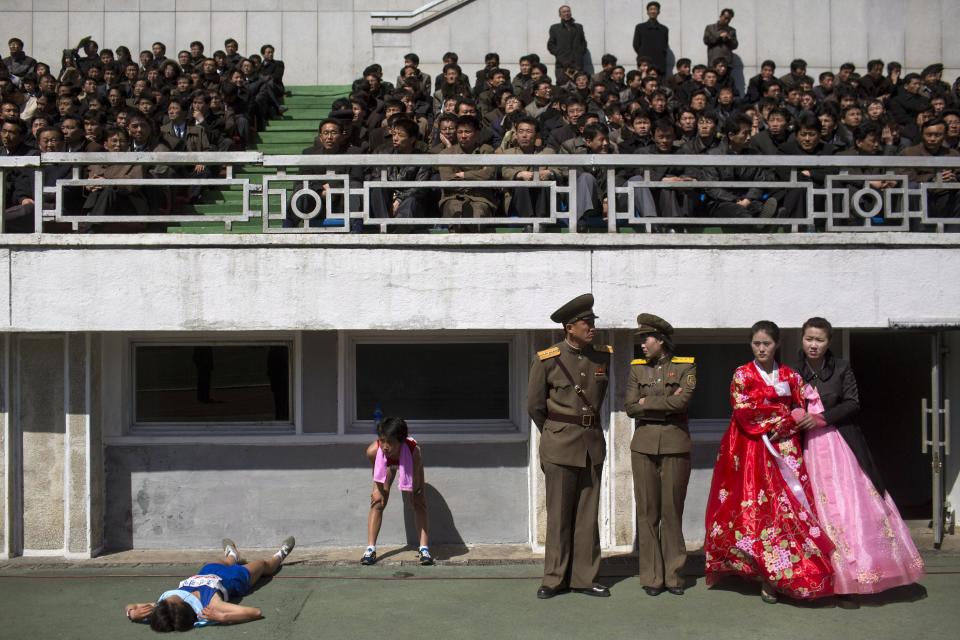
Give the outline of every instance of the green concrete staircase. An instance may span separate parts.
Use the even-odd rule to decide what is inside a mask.
[[[250,150],[272,155],[287,154],[299,154],[303,149],[312,145],[317,133],[319,122],[327,116],[335,100],[348,95],[350,87],[338,85],[319,85],[315,86],[286,86],[291,95],[285,97],[284,104],[289,108],[285,114],[268,122],[265,131],[258,133]],[[206,190],[201,200],[184,211],[188,214],[213,215],[237,214],[241,210],[243,193],[240,186]],[[178,223],[167,228],[167,233],[262,233],[262,222],[259,217],[246,222],[234,222],[228,232],[222,222],[210,220]],[[253,183],[262,184],[262,175],[275,174],[275,170],[254,165],[235,167],[234,177],[248,179]],[[251,209],[258,209],[262,204],[261,195],[251,195]],[[270,225],[280,227],[281,221],[272,221]],[[293,183],[273,183],[278,186],[285,184],[289,187]]]

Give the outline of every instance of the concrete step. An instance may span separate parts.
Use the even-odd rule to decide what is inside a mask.
[[[330,108],[306,107],[291,107],[285,114],[283,120],[287,121],[294,120],[321,120],[327,117],[330,112]]]
[[[266,128],[266,132],[279,132],[294,131],[316,133],[322,120],[318,119],[276,120],[277,119],[268,121]]]
[[[351,85],[286,85],[286,90],[294,96],[326,96],[334,98],[347,95],[351,92]]]
[[[289,143],[301,143],[305,146],[311,146],[316,135],[316,129],[305,131],[266,131],[258,133],[256,139],[256,143],[258,147],[262,144]]]
[[[256,150],[265,154],[282,155],[299,155],[307,147],[312,145],[301,142],[299,143],[268,143],[256,145]]]

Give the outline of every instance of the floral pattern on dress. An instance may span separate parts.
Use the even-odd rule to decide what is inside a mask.
[[[762,436],[767,435],[778,452],[799,477],[808,504],[814,504],[794,420],[790,414],[791,407],[801,404],[799,376],[787,367],[780,366],[780,379],[789,382],[791,396],[779,397],[773,387],[765,382],[751,363],[736,369],[731,386],[732,420],[721,444],[706,513],[706,522],[711,533],[705,540],[707,585],[712,585],[723,575],[736,574],[749,579],[770,582],[776,590],[797,598],[816,598],[832,594],[832,567],[830,559],[835,547],[822,531],[816,514],[807,510],[791,492],[772,456],[762,441]],[[727,523],[718,533],[716,523]]]

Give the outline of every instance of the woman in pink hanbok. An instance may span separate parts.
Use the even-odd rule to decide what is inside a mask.
[[[857,607],[852,595],[877,593],[898,586],[912,584],[923,576],[924,564],[896,507],[886,491],[862,434],[854,420],[859,410],[859,399],[856,381],[848,363],[833,356],[829,349],[832,327],[824,318],[811,318],[802,327],[802,357],[798,370],[805,383],[803,390],[808,412],[818,418],[819,426],[805,431],[803,450],[819,520],[835,546],[831,559],[834,569],[834,592],[841,596],[841,607]]]

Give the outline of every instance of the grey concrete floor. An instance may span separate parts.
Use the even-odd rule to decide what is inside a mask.
[[[205,637],[301,639],[334,638],[527,638],[711,638],[856,639],[951,638],[960,635],[960,555],[949,551],[925,551],[929,571],[921,584],[864,599],[859,610],[840,610],[833,599],[809,603],[784,601],[776,605],[761,604],[755,587],[734,579],[708,590],[702,582],[702,557],[693,554],[688,565],[691,586],[683,597],[666,594],[653,598],[642,593],[631,558],[617,557],[604,560],[602,581],[611,586],[612,598],[602,599],[571,593],[544,602],[534,598],[542,570],[534,558],[463,558],[432,567],[412,566],[412,551],[402,550],[376,567],[359,567],[344,550],[341,563],[332,562],[328,549],[324,560],[308,560],[312,552],[294,553],[284,570],[243,599],[245,603],[263,608],[265,619],[235,627],[208,628],[192,632]],[[17,559],[0,563],[0,637],[14,639],[153,638],[150,628],[126,622],[122,604],[131,601],[148,601],[196,570],[199,556],[162,561],[130,552],[120,559],[67,563],[55,560]]]

